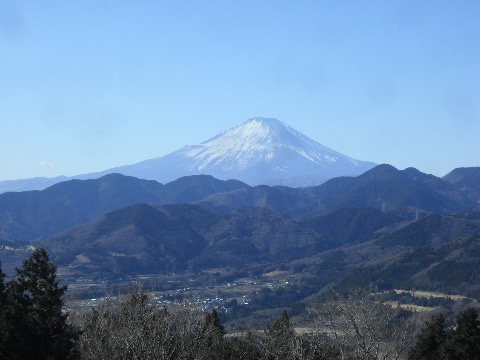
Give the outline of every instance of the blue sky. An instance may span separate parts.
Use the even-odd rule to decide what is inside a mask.
[[[275,117],[324,145],[357,159],[390,164],[402,169],[411,166],[440,177],[458,166],[480,166],[480,1],[208,1],[126,1],[18,1],[0,0],[0,180],[88,173],[164,155],[188,144],[197,144],[252,117]]]

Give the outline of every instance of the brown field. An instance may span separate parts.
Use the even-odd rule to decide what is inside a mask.
[[[389,305],[393,308],[395,308],[398,306],[403,309],[416,312],[426,312],[433,311],[436,309],[432,307],[427,307],[411,304],[400,304],[400,306],[398,301],[388,301],[384,304]]]
[[[437,292],[426,291],[422,290],[411,290],[411,291],[399,289],[395,289],[394,291],[398,294],[404,293],[408,293],[416,297],[425,297],[427,298],[432,297],[449,298],[456,301],[466,299],[475,300],[461,295],[455,295],[445,294]]]

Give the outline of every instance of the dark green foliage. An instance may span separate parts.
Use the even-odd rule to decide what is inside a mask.
[[[224,359],[227,353],[231,352],[230,346],[227,343],[224,338],[226,332],[224,328],[220,323],[217,312],[214,308],[211,312],[206,314],[200,333],[199,341],[203,346],[207,348],[206,354],[206,358],[211,360],[216,359]]]
[[[59,287],[56,277],[56,267],[51,263],[45,250],[37,249],[32,253],[31,257],[23,262],[23,267],[17,270],[17,278],[7,283],[3,304],[4,324],[4,345],[2,358],[9,359],[73,359],[78,357],[75,347],[75,341],[79,335],[77,329],[67,323],[67,314],[62,313],[63,297],[66,290],[66,286]]]
[[[290,321],[289,317],[286,311],[283,311],[282,315],[270,326],[265,331],[265,337],[263,347],[265,351],[267,359],[286,359],[291,358],[291,353],[295,345],[295,337],[296,339],[294,328]]]
[[[1,263],[0,264],[0,309],[4,310],[3,309],[3,307],[5,299],[5,274],[3,273]]]
[[[294,328],[290,321],[289,317],[286,311],[283,311],[282,315],[269,327],[265,331],[268,341],[268,345],[271,351],[275,354],[275,358],[280,357],[287,354],[291,346],[291,342],[295,335]]]
[[[432,320],[431,322],[427,322],[425,328],[420,333],[416,344],[409,354],[408,360],[436,360],[440,359],[441,353],[441,345],[446,341],[445,322],[445,317],[441,315]]]
[[[225,356],[220,359],[237,359],[254,360],[261,359],[261,352],[259,347],[254,337],[251,332],[247,332],[246,336],[242,338],[235,338],[228,342],[228,353],[224,353],[228,356]]]
[[[456,327],[448,332],[447,338],[444,346],[443,355],[446,360],[462,359],[463,360],[475,360],[480,358],[480,322],[478,318],[478,313],[474,308],[469,308],[460,314],[457,320]]]
[[[445,318],[441,315],[430,322],[427,322],[425,328],[421,331],[416,344],[409,353],[409,360],[455,360],[459,359],[464,360],[475,360],[479,359],[480,353],[480,322],[478,318],[478,311],[472,308],[468,308],[459,315],[455,326],[447,330],[445,327]]]
[[[5,275],[2,270],[1,263],[0,264],[0,357],[6,353],[6,340],[8,332],[8,325],[5,318],[6,306],[6,296],[4,278],[5,280]]]
[[[217,346],[223,342],[223,338],[226,333],[225,329],[220,323],[217,312],[214,308],[211,312],[206,314],[203,326],[201,332],[203,336],[203,341],[209,348]]]

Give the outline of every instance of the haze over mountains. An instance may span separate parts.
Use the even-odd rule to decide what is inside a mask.
[[[236,179],[251,185],[281,185],[297,187],[302,186],[317,185],[333,177],[358,175],[373,167],[373,163],[353,159],[328,148],[309,138],[277,119],[255,118],[245,122],[206,141],[199,145],[188,146],[162,157],[133,165],[112,169],[115,172],[147,179],[154,179],[160,182],[168,182],[187,175],[209,174],[221,180]]]
[[[341,286],[376,284],[384,288],[420,286],[424,289],[450,291],[472,296],[480,296],[480,210],[478,202],[473,201],[480,188],[480,168],[455,170],[447,179],[457,179],[451,183],[414,169],[398,170],[389,165],[380,165],[359,176],[334,178],[317,187],[295,188],[262,185],[253,187],[238,181],[225,181],[202,175],[184,177],[165,185],[114,173],[95,180],[72,180],[55,185],[45,190],[2,194],[0,198],[0,257],[4,269],[11,277],[14,265],[28,253],[25,246],[29,244],[45,247],[62,270],[72,279],[91,276],[101,280],[141,274],[190,273],[220,271],[232,277],[272,271],[279,267],[293,276],[301,277],[313,292],[334,284]],[[467,179],[470,187],[458,179]],[[457,281],[447,275],[453,272]]]
[[[219,214],[227,213],[244,208],[261,207],[270,209],[297,220],[309,218],[345,208],[373,208],[385,212],[402,214],[403,218],[412,219],[423,215],[455,213],[476,205],[475,199],[480,189],[480,167],[476,172],[477,180],[470,174],[472,184],[466,188],[462,182],[450,183],[434,176],[425,174],[415,169],[398,170],[389,165],[380,165],[359,176],[334,178],[319,186],[300,188],[260,185],[253,187],[237,180],[219,180],[207,175],[195,175],[180,178],[164,185],[152,180],[144,180],[118,174],[106,175],[98,179],[65,181],[41,191],[15,192],[0,194],[0,237],[29,242],[42,239],[94,219],[109,212],[140,203],[171,204],[195,204]],[[458,178],[460,173],[472,173],[471,169],[455,170]]]
[[[441,178],[410,168],[399,170],[388,164],[376,165],[357,161],[326,148],[275,119],[252,119],[200,145],[187,147],[164,157],[120,168],[123,172],[140,173],[146,176],[167,176],[159,169],[172,169],[168,175],[185,172],[191,174],[163,183],[117,173],[106,174],[86,180],[74,179],[55,184],[45,189],[0,194],[0,260],[7,275],[12,277],[14,268],[28,254],[32,246],[45,247],[61,271],[72,281],[87,276],[101,281],[145,274],[203,274],[221,273],[232,278],[261,274],[280,269],[297,278],[308,288],[307,295],[333,285],[343,286],[375,284],[387,289],[398,287],[408,288],[420,286],[425,289],[451,291],[480,298],[480,168],[458,168]],[[262,184],[275,178],[279,182],[318,180],[320,176],[333,177],[319,185],[296,187]],[[238,179],[227,180],[196,173],[206,169],[224,177],[250,177],[250,183],[261,182],[254,186]]]
[[[95,173],[75,176],[70,178],[83,179],[92,179],[111,173],[118,173],[143,179],[154,180],[163,183],[170,182],[182,176],[205,174],[223,180],[234,179],[242,181],[250,185],[282,185],[296,187],[318,185],[331,178],[342,176],[357,176],[376,165],[373,163],[354,159],[324,146],[304,135],[277,119],[253,118],[198,145],[187,146],[167,155],[135,164],[123,166]],[[63,177],[48,179],[43,178],[5,181],[0,181],[0,192],[34,190],[40,190],[67,179]]]

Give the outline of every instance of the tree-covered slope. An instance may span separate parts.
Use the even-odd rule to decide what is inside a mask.
[[[329,263],[333,264],[329,270],[331,274],[336,274],[336,280],[339,287],[344,288],[352,286],[365,286],[374,284],[383,289],[402,288],[407,289],[416,288],[440,291],[448,293],[457,293],[480,298],[480,269],[478,265],[480,261],[480,221],[459,216],[441,215],[432,215],[396,229],[378,234],[371,240],[343,247],[328,253],[322,254],[312,264]],[[332,263],[329,259],[336,259],[340,260]]]
[[[201,253],[208,244],[202,233],[217,219],[215,214],[201,208],[188,205],[181,205],[157,206],[145,204],[139,204],[109,213],[99,218],[94,221],[53,237],[40,244],[50,250],[53,260],[60,265],[67,265],[79,272],[129,275],[130,274],[150,272],[181,271],[185,269],[189,260]]]
[[[196,203],[214,211],[227,212],[244,207],[263,206],[282,213],[297,219],[306,219],[344,208],[372,208],[387,212],[401,213],[404,217],[412,219],[426,213],[454,213],[475,205],[472,201],[452,185],[435,176],[422,173],[414,168],[399,170],[390,165],[380,165],[357,177],[341,177],[332,179],[321,185],[314,187],[293,189],[279,186],[275,187],[261,186],[241,189],[225,193],[214,194]]]
[[[199,200],[213,193],[227,191],[248,186],[238,181],[221,181],[209,176],[193,176],[179,179],[171,183],[163,185],[154,181],[143,180],[118,174],[110,174],[95,180],[71,180],[54,185],[42,191],[35,191],[0,194],[0,235],[12,239],[28,241],[47,238],[55,234],[91,220],[103,214],[135,204],[147,202],[158,203],[187,203]]]

